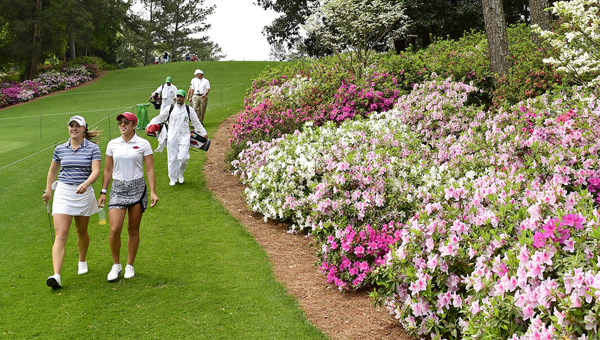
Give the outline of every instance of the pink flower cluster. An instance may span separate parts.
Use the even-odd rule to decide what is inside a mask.
[[[357,116],[367,116],[375,111],[386,111],[393,107],[400,92],[396,87],[398,83],[395,76],[387,73],[374,71],[371,75],[361,80],[357,80],[352,76],[343,72],[339,74],[332,73],[315,81],[300,73],[290,77],[283,77],[267,82],[254,82],[253,87],[253,92],[245,98],[245,108],[232,130],[233,138],[231,142],[235,144],[245,143],[247,141],[269,140],[297,130],[301,130],[304,123],[310,121],[319,126],[328,121],[334,121],[339,123]],[[330,92],[335,86],[335,92],[330,96]],[[300,83],[299,79],[306,79]]]
[[[555,219],[551,219],[542,227],[543,231],[535,233],[533,237],[533,248],[541,248],[545,246],[547,242],[557,242],[560,244],[565,246],[565,250],[573,251],[573,241],[570,237],[570,231],[567,227],[574,227],[575,229],[582,230],[584,229],[582,222],[584,221],[582,217],[576,214],[567,214],[561,220]]]
[[[19,102],[24,102],[57,90],[67,89],[92,79],[88,70],[85,66],[80,66],[67,69],[62,73],[55,72],[43,73],[39,75],[34,80],[28,80],[18,83],[3,84],[0,90],[3,100],[0,104],[0,106],[10,105]]]
[[[390,245],[394,244],[399,240],[400,234],[398,230],[401,227],[399,223],[390,222],[376,229],[367,224],[364,228],[357,228],[349,225],[345,228],[336,231],[334,235],[329,235],[322,241],[323,245],[320,252],[321,258],[321,271],[326,274],[328,283],[333,283],[341,290],[356,289],[374,282],[368,282],[369,274],[386,263],[387,257],[390,250]]]

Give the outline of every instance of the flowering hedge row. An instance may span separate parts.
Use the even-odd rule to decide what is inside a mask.
[[[400,97],[394,108],[384,113],[372,113],[368,119],[347,121],[338,126],[330,122],[319,128],[307,123],[303,131],[268,142],[251,143],[233,165],[245,184],[248,204],[266,217],[291,221],[294,230],[305,230],[315,235],[320,247],[321,270],[327,275],[327,280],[343,290],[375,286],[374,298],[389,307],[404,327],[413,334],[427,334],[434,338],[541,338],[549,336],[598,336],[597,322],[600,312],[596,299],[600,298],[600,234],[596,201],[600,174],[597,155],[600,148],[600,102],[592,97],[584,101],[579,98],[542,96],[520,103],[509,110],[489,111],[469,103],[469,97],[479,90],[471,85],[437,79],[414,87],[410,94]]]
[[[101,73],[102,67],[95,64],[81,64],[71,63],[57,67],[48,68],[45,73],[41,73],[34,79],[21,82],[8,82],[0,83],[0,108],[17,103],[28,101],[36,97],[42,96],[54,91],[68,89],[97,77]]]
[[[319,126],[331,121],[338,123],[357,117],[367,117],[373,112],[388,111],[401,95],[408,94],[414,85],[431,79],[430,74],[437,74],[477,86],[481,91],[470,95],[469,102],[489,106],[499,107],[513,104],[524,98],[532,98],[562,84],[562,77],[555,73],[552,67],[543,63],[543,52],[531,42],[531,30],[525,25],[509,28],[510,51],[512,67],[508,76],[500,80],[496,87],[492,81],[487,54],[487,40],[484,33],[472,33],[457,41],[437,41],[427,49],[414,52],[410,51],[400,54],[381,54],[374,57],[373,62],[361,75],[352,74],[334,57],[305,62],[269,69],[258,77],[245,97],[244,110],[233,129],[232,150],[229,160],[233,160],[238,153],[246,147],[246,142],[268,141],[303,128],[305,122],[313,122],[314,126]]]

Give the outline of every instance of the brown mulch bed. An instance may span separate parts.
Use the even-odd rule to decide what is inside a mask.
[[[207,155],[207,160],[204,170],[208,188],[229,212],[248,230],[267,253],[276,277],[299,302],[309,321],[324,332],[330,339],[411,339],[385,308],[375,307],[366,292],[340,293],[335,286],[327,284],[325,275],[321,274],[316,265],[316,247],[313,239],[304,235],[288,234],[286,226],[278,221],[264,222],[261,215],[251,212],[245,203],[243,196],[244,187],[236,176],[232,175],[225,161],[225,156],[228,151],[232,127],[240,114],[235,114],[221,124],[212,139],[211,147]]]

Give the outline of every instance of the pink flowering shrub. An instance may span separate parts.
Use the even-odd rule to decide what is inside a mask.
[[[313,234],[319,243],[321,268],[328,280],[342,290],[374,286],[373,297],[388,308],[411,334],[440,338],[479,338],[508,339],[597,337],[600,290],[600,240],[598,202],[600,166],[597,156],[600,149],[600,102],[594,98],[584,99],[543,95],[494,112],[470,105],[469,94],[479,90],[472,85],[437,79],[413,87],[412,93],[400,97],[395,107],[387,112],[370,114],[369,118],[315,127],[309,123],[300,131],[267,143],[248,143],[249,154],[242,154],[234,165],[247,186],[248,205],[266,217],[291,221],[294,230],[305,230]]]
[[[368,224],[361,228],[357,228],[350,225],[335,231],[334,235],[329,235],[323,240],[319,240],[322,245],[319,255],[321,262],[320,271],[327,275],[327,282],[335,284],[340,290],[356,289],[374,284],[372,274],[373,270],[385,264],[391,245],[395,244],[399,238],[397,223],[390,222],[379,228],[373,228]]]
[[[306,63],[283,64],[279,67],[266,69],[253,83],[244,100],[244,110],[233,130],[232,148],[227,160],[232,161],[246,146],[246,141],[270,140],[302,129],[303,123],[311,121],[315,127],[330,121],[338,123],[356,117],[364,118],[375,112],[389,111],[399,96],[409,94],[415,85],[432,80],[431,74],[435,74],[477,87],[479,91],[469,93],[468,104],[501,107],[507,107],[526,98],[533,98],[559,85],[560,79],[553,70],[542,62],[544,52],[531,43],[531,29],[525,24],[509,28],[510,53],[513,66],[510,74],[499,82],[492,81],[487,53],[487,41],[483,32],[473,32],[456,41],[442,40],[436,41],[426,49],[415,51],[407,51],[400,54],[379,54],[374,56],[372,64],[366,66],[364,73],[358,79],[334,58],[324,58]]]
[[[232,132],[233,136],[232,144],[243,150],[246,141],[269,140],[302,128],[303,124],[309,121],[318,126],[328,121],[340,122],[359,116],[365,117],[375,111],[385,111],[390,109],[399,95],[395,76],[387,73],[374,73],[364,79],[355,79],[344,71],[346,78],[340,81],[338,73],[327,78],[318,80],[306,75],[298,73],[291,77],[282,77],[259,87],[254,83],[252,93],[245,98],[245,108],[234,127]],[[328,96],[335,85],[335,92]]]
[[[429,334],[434,338],[448,337],[452,334],[460,334],[459,338],[479,338],[484,335],[496,339],[520,339],[597,334],[598,308],[596,304],[600,260],[598,249],[599,236],[596,186],[599,169],[597,155],[600,147],[596,125],[600,117],[600,103],[593,101],[588,104],[562,99],[551,101],[547,95],[514,106],[511,112],[502,111],[481,117],[480,131],[468,128],[457,137],[430,143],[447,151],[460,145],[463,152],[455,157],[437,158],[454,167],[465,167],[476,170],[477,176],[462,185],[444,186],[427,196],[414,216],[406,223],[389,265],[380,270],[378,282],[383,282],[375,296],[386,304],[406,329],[415,334]],[[435,129],[426,128],[422,135],[436,137]],[[572,276],[580,278],[577,289],[573,289]]]
[[[39,74],[34,80],[28,80],[18,83],[17,82],[5,83],[0,86],[0,94],[3,99],[4,106],[10,105],[15,103],[28,101],[34,98],[59,90],[67,89],[90,80],[97,75],[99,71],[95,65],[81,65],[63,69],[62,72],[51,71]]]

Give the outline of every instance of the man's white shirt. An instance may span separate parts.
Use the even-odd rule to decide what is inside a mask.
[[[210,82],[205,78],[200,79],[196,77],[194,77],[191,81],[190,89],[192,89],[193,90],[195,95],[201,95],[205,94],[209,89],[210,91]]]

